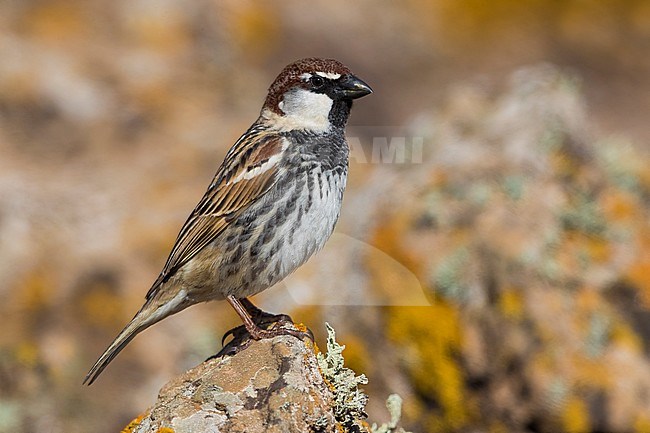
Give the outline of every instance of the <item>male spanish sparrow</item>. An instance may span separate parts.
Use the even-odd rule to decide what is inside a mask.
[[[181,229],[163,270],[148,292],[143,306],[96,362],[83,381],[91,384],[120,351],[140,332],[159,321],[196,303],[226,299],[236,309],[252,339],[268,338],[279,334],[303,335],[292,328],[261,329],[253,320],[259,311],[246,298],[273,286],[299,267],[321,248],[330,236],[338,219],[347,176],[349,150],[344,133],[353,100],[372,93],[371,88],[337,60],[306,58],[286,66],[270,87],[259,117],[229,151],[206,192]]]

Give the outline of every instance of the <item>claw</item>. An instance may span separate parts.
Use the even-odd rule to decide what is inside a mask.
[[[245,349],[251,344],[252,340],[248,337],[245,341],[243,338],[239,340],[235,339],[232,340],[225,346],[216,354],[209,358],[208,360],[222,357],[227,356],[233,356]]]
[[[243,331],[245,331],[245,326],[243,325],[239,325],[239,326],[229,329],[222,337],[221,342],[222,346],[223,346],[226,339],[231,335],[232,335],[234,340],[238,334]]]

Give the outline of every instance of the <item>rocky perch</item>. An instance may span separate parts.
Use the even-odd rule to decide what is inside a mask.
[[[367,397],[357,386],[368,382],[363,374],[358,376],[351,370],[344,367],[341,353],[345,347],[336,343],[333,329],[328,325],[328,351],[325,356],[309,341],[304,342],[292,336],[279,336],[268,340],[231,342],[227,347],[239,349],[234,355],[215,356],[167,383],[161,390],[155,405],[128,425],[122,433],[159,433],[286,432],[375,432],[396,433],[404,431],[396,427],[401,406],[399,397],[391,395],[387,405],[391,413],[391,422],[378,427],[364,422]]]

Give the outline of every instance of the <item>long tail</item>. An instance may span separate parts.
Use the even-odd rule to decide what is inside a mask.
[[[166,317],[178,311],[169,305],[154,305],[150,298],[146,303],[115,339],[95,363],[85,377],[83,384],[91,385],[108,365],[119,353],[137,334]]]

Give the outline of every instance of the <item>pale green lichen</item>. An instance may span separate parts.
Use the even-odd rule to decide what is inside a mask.
[[[327,334],[327,354],[318,353],[317,357],[319,366],[324,377],[332,389],[334,396],[333,412],[336,419],[346,430],[357,430],[362,420],[366,418],[365,407],[369,397],[357,386],[368,383],[366,376],[362,374],[357,376],[354,371],[344,366],[344,359],[341,352],[346,348],[336,342],[334,329],[326,322]]]
[[[10,401],[0,400],[0,431],[14,431],[18,429],[19,421],[20,423],[21,408],[20,404]]]
[[[469,295],[469,289],[464,279],[469,259],[469,251],[465,246],[459,248],[441,261],[434,273],[433,278],[435,286],[439,294],[448,299],[460,302],[465,301]]]
[[[600,236],[604,236],[607,228],[607,222],[597,201],[587,193],[577,194],[577,199],[559,215],[560,221],[566,230],[577,230],[591,235]]]
[[[391,394],[386,401],[386,406],[389,412],[391,418],[390,421],[379,426],[373,423],[371,430],[372,433],[409,433],[402,428],[397,426],[400,420],[401,416],[402,400],[400,396],[396,394]]]

